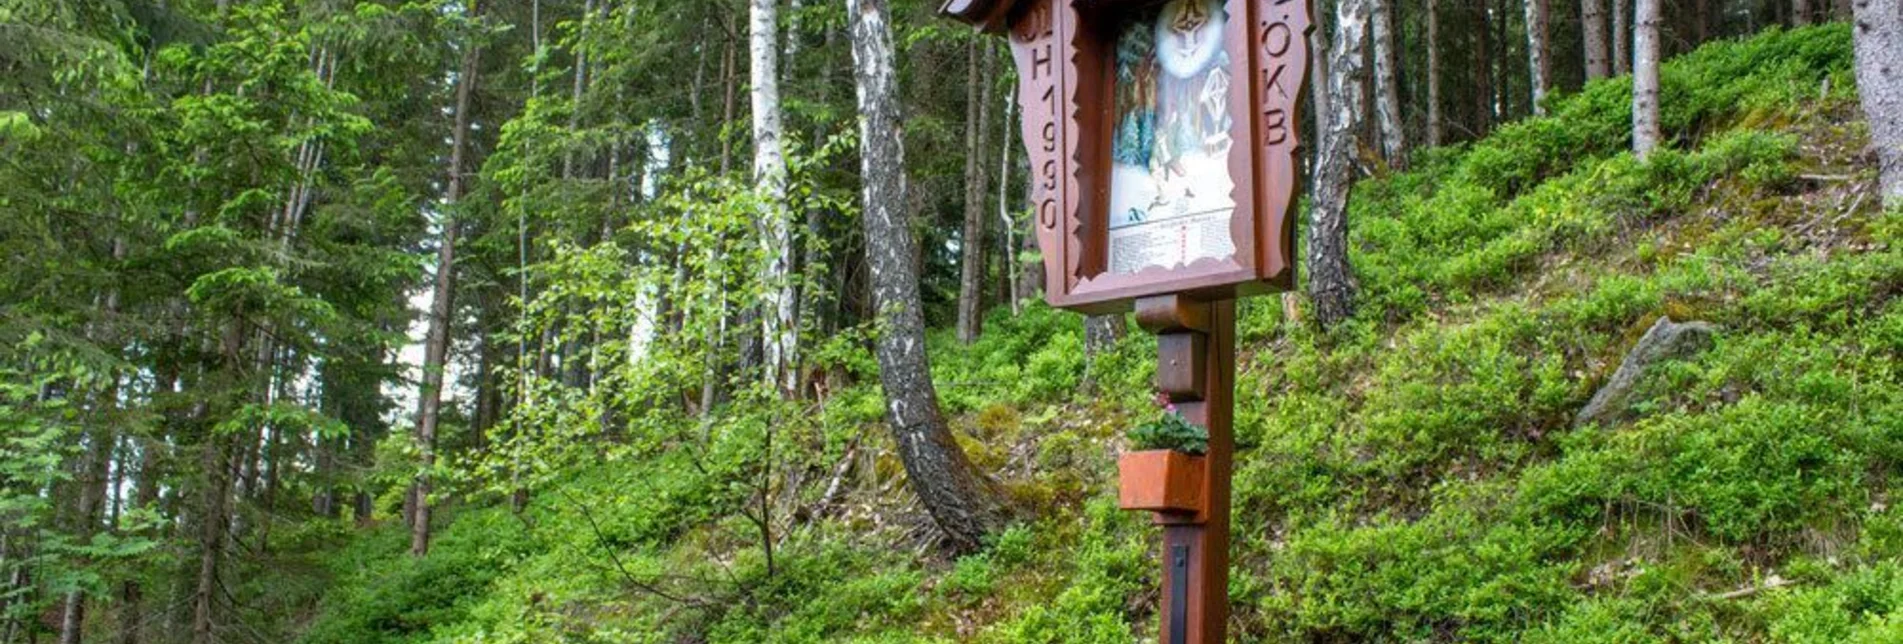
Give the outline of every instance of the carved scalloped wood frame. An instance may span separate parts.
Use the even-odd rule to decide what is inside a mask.
[[[1011,44],[1019,76],[1018,98],[1023,116],[1020,133],[1030,156],[1037,238],[1045,261],[1047,299],[1055,306],[1093,313],[1127,311],[1137,297],[1178,293],[1201,299],[1220,299],[1289,289],[1294,275],[1292,206],[1300,188],[1301,145],[1298,129],[1310,54],[1306,37],[1311,27],[1309,0],[1224,0],[1230,18],[1224,43],[1232,61],[1247,70],[1249,82],[1231,85],[1232,139],[1254,144],[1233,146],[1229,160],[1236,205],[1230,228],[1236,252],[1228,258],[1207,258],[1175,267],[1150,267],[1133,274],[1106,273],[1107,217],[1114,97],[1114,37],[1127,8],[1162,2],[1158,0],[948,0],[940,12],[993,33],[1003,33]]]

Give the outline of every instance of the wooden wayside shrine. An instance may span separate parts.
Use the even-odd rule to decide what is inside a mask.
[[[1032,168],[1032,207],[1046,274],[1046,298],[1055,306],[1093,314],[1134,311],[1140,327],[1158,336],[1157,389],[1186,420],[1209,431],[1207,455],[1140,452],[1157,457],[1123,462],[1120,499],[1125,509],[1150,511],[1162,532],[1161,641],[1166,644],[1223,643],[1226,635],[1235,363],[1235,298],[1289,289],[1294,277],[1292,205],[1300,187],[1301,144],[1296,130],[1309,65],[1310,0],[947,0],[940,13],[1008,38],[1016,63],[1022,137]]]

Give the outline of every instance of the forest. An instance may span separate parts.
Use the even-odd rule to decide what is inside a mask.
[[[1016,68],[1005,40],[944,17],[938,0],[0,0],[0,644],[563,642],[1157,642],[1158,552],[1149,517],[1117,508],[1117,458],[1156,417],[1156,340],[1125,314],[1082,315],[1046,305]],[[1900,642],[1903,628],[1903,421],[1903,4],[1895,0],[1309,0],[1315,26],[1302,123],[1299,278],[1288,292],[1239,301],[1229,636],[1243,642]],[[1699,340],[1668,352],[1640,350],[1665,326]]]

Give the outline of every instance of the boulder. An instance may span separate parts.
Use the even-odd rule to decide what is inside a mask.
[[[1578,412],[1573,424],[1576,428],[1591,424],[1608,425],[1622,420],[1626,414],[1636,386],[1650,367],[1661,362],[1689,357],[1710,347],[1717,327],[1705,322],[1674,323],[1669,318],[1661,316],[1627,354],[1614,374],[1595,394],[1587,405]]]

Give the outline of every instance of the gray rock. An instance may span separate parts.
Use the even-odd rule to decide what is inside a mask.
[[[1657,321],[1626,355],[1617,370],[1577,415],[1573,423],[1575,428],[1591,424],[1609,425],[1624,418],[1636,386],[1649,368],[1656,363],[1692,356],[1710,347],[1717,327],[1705,322],[1674,323],[1662,315]]]

